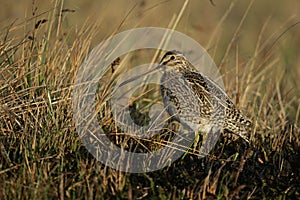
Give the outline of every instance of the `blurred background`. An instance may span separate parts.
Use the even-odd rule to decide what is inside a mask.
[[[300,21],[300,3],[296,0],[289,0],[285,1],[277,0],[251,1],[247,0],[241,1],[201,0],[180,1],[170,0],[155,0],[151,1],[139,0],[122,1],[116,0],[107,1],[101,0],[91,0],[87,1],[81,0],[74,1],[70,0],[66,0],[61,4],[54,1],[21,1],[17,0],[7,1],[1,1],[0,23],[3,32],[12,24],[20,24],[25,21],[28,23],[35,23],[35,20],[29,20],[35,15],[42,15],[39,17],[47,19],[50,12],[54,5],[61,7],[67,11],[63,13],[63,24],[64,30],[70,30],[75,33],[86,24],[94,23],[97,27],[97,33],[92,42],[92,47],[116,31],[121,31],[136,27],[145,27],[149,26],[162,27],[170,27],[170,23],[175,20],[186,1],[187,5],[176,29],[193,38],[208,50],[218,65],[223,56],[238,27],[240,29],[232,43],[239,48],[239,59],[248,59],[253,53],[258,40],[265,42],[273,48],[278,48],[282,53],[286,67],[295,75],[299,75],[299,70],[300,38],[300,25],[294,25]],[[234,51],[232,57],[227,54],[227,65],[235,65]],[[23,38],[25,26],[15,34]],[[297,84],[300,88],[299,80]],[[219,28],[217,24],[221,24]],[[211,49],[215,49],[214,53]]]
[[[103,0],[91,0],[87,1],[81,0],[74,1],[70,0],[65,0],[63,4],[63,8],[73,11],[65,15],[65,25],[73,29],[80,27],[89,20],[99,25],[99,40],[103,37],[109,35],[120,26],[121,22],[126,18],[121,29],[127,29],[135,27],[155,26],[162,27],[168,27],[170,22],[179,12],[185,1],[165,0],[155,0],[151,1],[139,0],[122,1],[116,0],[107,1]],[[224,23],[220,34],[231,37],[246,11],[251,3],[249,0],[241,1],[201,0],[190,0],[185,11],[177,29],[194,38],[204,45],[209,40],[212,33],[228,9],[232,9]],[[300,3],[296,0],[289,0],[285,1],[275,0],[266,0],[262,1],[254,1],[244,22],[240,36],[240,45],[247,45],[253,48],[259,32],[267,22],[265,37],[271,36],[274,33],[278,32],[288,25],[300,21]],[[0,20],[2,27],[10,24],[16,20],[20,22],[32,17],[33,12],[40,14],[44,12],[49,12],[53,5],[53,1],[21,1],[17,0],[7,1],[2,0],[1,5]],[[300,26],[297,26],[289,31],[290,35],[295,36],[299,36]],[[298,37],[293,38],[299,41]]]

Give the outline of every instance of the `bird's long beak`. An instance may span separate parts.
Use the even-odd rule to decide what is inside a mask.
[[[148,75],[150,75],[158,71],[158,69],[159,69],[163,66],[159,64],[160,65],[158,65],[151,69],[141,74],[139,74],[136,76],[126,80],[127,81],[125,81],[121,83],[120,84],[119,86],[121,87],[140,78],[141,77]]]

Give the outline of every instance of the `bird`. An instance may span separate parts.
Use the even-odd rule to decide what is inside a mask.
[[[160,90],[163,102],[166,109],[170,116],[175,120],[186,126],[190,127],[194,130],[208,134],[214,134],[214,132],[223,132],[225,131],[239,136],[249,144],[249,140],[247,135],[251,127],[252,123],[243,112],[239,109],[237,107],[227,95],[225,91],[214,81],[197,70],[187,59],[181,52],[173,50],[166,52],[159,63],[159,66],[165,69],[160,81]]]

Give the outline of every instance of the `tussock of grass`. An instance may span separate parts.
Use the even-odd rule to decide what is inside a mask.
[[[240,58],[239,46],[235,44],[242,21],[226,49],[220,63],[228,93],[250,116],[254,122],[250,145],[229,135],[223,135],[209,156],[199,159],[197,152],[191,152],[164,169],[146,174],[130,174],[116,171],[101,164],[87,152],[74,128],[71,104],[71,94],[76,72],[90,50],[92,38],[97,33],[95,24],[89,23],[74,33],[63,28],[63,12],[59,4],[53,9],[41,15],[33,13],[33,17],[23,24],[12,24],[1,32],[0,57],[0,191],[1,199],[79,198],[80,197],[93,199],[122,198],[134,199],[155,197],[161,199],[189,199],[198,198],[203,199],[230,198],[269,198],[281,196],[281,198],[299,198],[300,166],[300,141],[299,122],[300,104],[299,97],[300,93],[292,74],[285,70],[285,62],[280,51],[272,43],[277,37],[270,37],[271,41],[266,40],[264,33],[267,28],[267,23],[262,29],[258,36],[253,56],[246,61]],[[118,75],[125,71],[135,60],[121,58],[119,66],[114,66],[113,73],[108,71],[105,77],[111,84],[100,84],[97,108],[99,112],[99,124],[116,144],[140,151],[148,151],[167,145],[176,124],[171,124],[161,136],[150,140],[140,140],[115,134],[118,130],[111,116],[107,102],[109,94]],[[130,106],[137,119],[141,119],[140,124],[147,123],[147,109],[156,102],[151,102],[152,97],[156,95],[154,87],[146,86],[142,91],[142,96],[137,95]],[[224,68],[230,54],[235,55],[236,68],[232,70]],[[27,30],[23,36],[14,37],[14,32],[24,28]],[[226,12],[219,25],[227,18]],[[175,20],[173,28],[179,21]],[[215,48],[221,45],[215,43]],[[213,37],[220,37],[214,33]]]

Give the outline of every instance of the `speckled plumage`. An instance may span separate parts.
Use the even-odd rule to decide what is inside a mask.
[[[250,127],[251,123],[245,116],[234,104],[227,95],[223,89],[219,87],[216,83],[206,76],[198,72],[186,58],[180,53],[176,51],[168,51],[163,57],[160,63],[161,66],[165,66],[166,71],[165,72],[161,79],[161,91],[163,100],[168,113],[174,118],[184,124],[187,124],[195,130],[207,133],[211,131],[213,127],[221,131],[224,129],[237,135],[248,141],[246,134]]]

